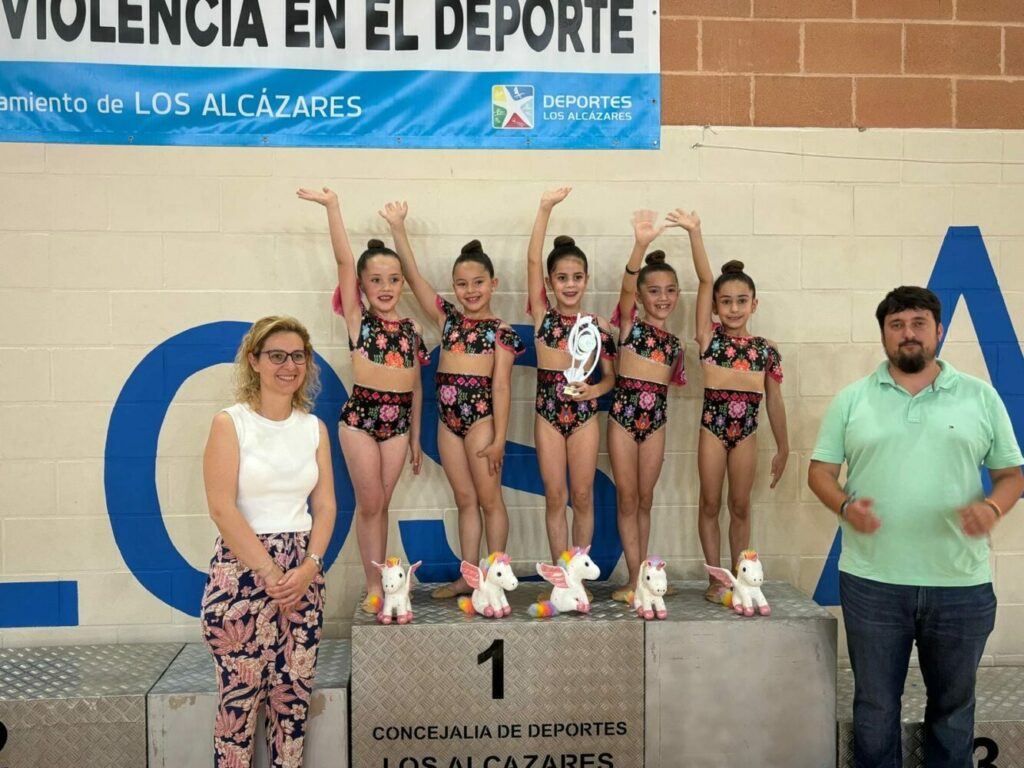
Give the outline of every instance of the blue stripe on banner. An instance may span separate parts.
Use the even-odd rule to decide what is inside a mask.
[[[0,628],[78,626],[78,596],[77,581],[54,581],[52,582],[14,582],[0,583]]]
[[[233,68],[204,68],[68,63],[0,62],[0,140],[111,144],[241,145],[448,148],[603,148],[654,149],[660,146],[660,75],[509,72],[383,71],[351,72]]]

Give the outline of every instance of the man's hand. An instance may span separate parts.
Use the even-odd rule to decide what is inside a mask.
[[[978,537],[986,535],[997,523],[999,518],[991,507],[983,502],[974,502],[958,510],[962,531],[969,536]]]
[[[860,498],[849,503],[846,508],[846,520],[856,531],[866,534],[874,534],[881,526],[881,520],[873,513],[873,500],[869,498]]]

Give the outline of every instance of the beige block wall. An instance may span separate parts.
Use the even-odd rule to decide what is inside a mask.
[[[769,491],[770,431],[763,430],[753,537],[774,576],[813,593],[836,529],[834,518],[817,504],[803,482],[820,417],[835,391],[871,370],[882,357],[872,310],[886,290],[901,283],[926,284],[948,226],[980,225],[1015,324],[1024,319],[1024,226],[1020,222],[1024,175],[1019,169],[1024,143],[1011,132],[733,128],[711,131],[666,126],[659,152],[487,152],[0,145],[0,569],[1,581],[68,579],[78,581],[80,627],[4,630],[0,645],[198,639],[197,621],[150,596],[126,567],[114,541],[103,493],[103,453],[111,407],[127,377],[149,350],[175,333],[217,320],[250,320],[276,311],[295,314],[310,327],[317,348],[350,386],[345,329],[328,308],[334,270],[322,210],[293,197],[297,186],[329,184],[339,190],[354,241],[386,232],[376,210],[385,200],[407,198],[411,208],[409,227],[424,271],[440,288],[447,282],[452,258],[463,241],[479,236],[494,259],[501,282],[494,309],[511,322],[525,323],[525,242],[541,190],[570,183],[575,191],[553,216],[550,233],[571,232],[593,260],[588,308],[610,313],[632,237],[628,218],[634,208],[692,207],[700,211],[713,263],[740,257],[758,282],[761,303],[752,328],[781,342],[793,456],[781,484]],[[229,398],[228,366],[216,366],[192,375],[174,399],[161,432],[156,475],[162,510],[172,541],[194,567],[204,569],[216,533],[205,512],[200,457],[211,417]],[[702,380],[692,343],[685,354],[691,384],[671,393],[667,464],[655,498],[653,534],[675,577],[697,578],[701,559],[695,528],[697,489],[695,453]],[[1024,662],[1024,516],[1015,513],[994,535],[996,586],[1002,604],[987,660]],[[456,551],[455,509],[440,467],[429,462],[420,478],[403,477],[392,507],[392,550],[397,550],[397,520],[442,517]],[[509,549],[525,570],[547,552],[540,497],[506,490],[513,525]],[[352,533],[329,575],[328,633],[346,636],[362,576]],[[660,243],[680,272],[683,295],[671,325],[686,340],[693,336],[694,283],[686,238],[668,232]],[[968,312],[962,305],[955,314],[944,355],[964,370],[988,378]],[[532,371],[516,368],[510,439],[532,444]]]

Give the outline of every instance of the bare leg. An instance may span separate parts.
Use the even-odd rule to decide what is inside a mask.
[[[706,563],[718,567],[721,562],[721,549],[719,515],[721,507],[722,487],[726,471],[727,455],[724,444],[708,430],[701,428],[699,433],[698,452],[698,471],[700,490],[698,520],[698,532],[702,550]],[[715,580],[709,576],[709,584],[716,585]]]
[[[353,486],[356,503],[355,517],[358,546],[366,580],[368,595],[382,597],[380,575],[372,561],[383,562],[386,556],[387,520],[387,507],[401,471],[408,446],[408,436],[399,437],[380,444],[365,432],[339,427],[339,438]],[[395,453],[400,455],[396,465]]]
[[[480,558],[479,544],[482,531],[478,499],[470,471],[463,439],[453,433],[441,424],[438,429],[437,438],[442,465],[452,490],[458,513],[458,528],[460,552],[462,559],[477,565]],[[446,591],[443,587],[435,592],[436,597],[451,596],[451,593],[461,594],[473,591],[461,576],[449,585]]]
[[[651,435],[642,443],[638,447],[638,520],[640,551],[640,561],[650,554],[648,549],[649,545],[651,522],[651,510],[653,505],[654,491],[664,465],[666,432],[664,427]]]
[[[570,501],[573,511],[572,536],[572,546],[586,547],[592,544],[594,527],[593,491],[600,437],[599,420],[595,417],[579,428],[566,439],[566,447],[569,473]]]
[[[558,430],[538,415],[535,415],[535,443],[540,472],[545,491],[546,525],[552,562],[556,564],[560,554],[568,548],[568,528],[566,507],[568,502],[568,490],[566,481],[567,455],[566,441]]]
[[[730,515],[729,536],[731,563],[732,568],[738,562],[740,553],[750,546],[751,516],[751,492],[756,473],[757,455],[756,432],[740,442],[729,454],[727,468],[729,482],[728,507]]]
[[[508,514],[502,497],[501,473],[490,474],[487,459],[476,455],[492,443],[494,436],[493,419],[488,419],[475,423],[464,440],[465,455],[482,512],[488,552],[505,551],[507,543],[509,527]]]
[[[638,519],[639,497],[638,489],[639,459],[639,446],[629,433],[619,424],[610,418],[608,425],[607,444],[616,488],[617,502],[617,521],[619,534],[627,569],[627,580],[622,590],[616,590],[615,598],[624,598],[620,593],[635,588],[642,555],[641,533]]]

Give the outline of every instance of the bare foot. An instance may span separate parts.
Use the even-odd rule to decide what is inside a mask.
[[[455,581],[441,586],[437,588],[431,593],[431,597],[435,599],[451,599],[463,595],[469,595],[474,591],[468,584],[462,576]]]

